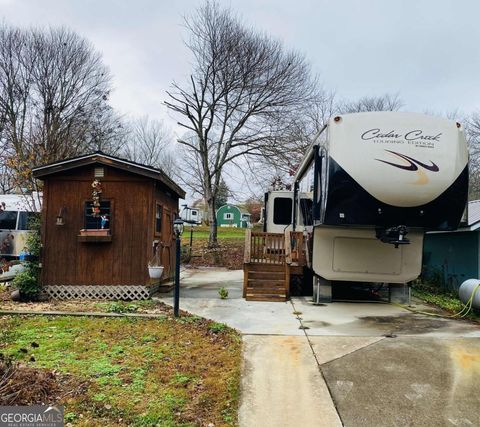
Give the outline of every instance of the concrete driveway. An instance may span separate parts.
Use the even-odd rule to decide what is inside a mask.
[[[392,305],[377,303],[337,303],[315,306],[306,298],[295,298],[286,303],[247,302],[241,298],[243,272],[217,269],[185,270],[182,280],[180,308],[195,314],[228,324],[242,332],[244,343],[244,362],[242,382],[242,396],[239,417],[240,425],[247,426],[480,426],[480,326],[467,322],[420,315]],[[217,294],[220,287],[228,288],[229,298],[222,301]],[[171,303],[171,295],[161,297],[167,303]],[[424,310],[429,308],[418,305],[417,309]]]

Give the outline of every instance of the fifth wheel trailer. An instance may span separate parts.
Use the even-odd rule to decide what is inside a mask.
[[[458,226],[467,203],[468,183],[468,156],[467,145],[462,125],[453,121],[421,114],[397,112],[370,112],[340,115],[331,119],[318,135],[295,174],[293,198],[291,214],[293,230],[302,231],[313,240],[310,266],[320,290],[320,297],[331,298],[331,283],[356,282],[407,283],[421,274],[423,237],[426,230],[455,230]],[[302,183],[307,180],[314,181],[311,208],[311,225],[304,225],[299,217]],[[282,216],[274,211],[275,192],[271,192],[266,202],[267,230],[272,218]]]

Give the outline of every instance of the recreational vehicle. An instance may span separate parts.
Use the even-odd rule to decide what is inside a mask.
[[[24,197],[19,195],[0,195],[0,259],[6,259],[8,260],[20,257],[24,251],[25,241],[29,228],[29,221],[34,213]]]
[[[306,263],[314,278],[317,297],[324,300],[331,299],[332,282],[337,286],[344,282],[404,284],[418,277],[421,271],[424,232],[431,230],[455,230],[458,226],[467,203],[468,183],[468,150],[462,125],[453,121],[420,114],[397,112],[370,112],[342,115],[332,118],[319,134],[294,175],[294,192],[270,192],[266,198],[265,233],[280,233],[276,219],[282,218],[284,230],[292,229],[292,233],[302,233],[307,256]],[[302,188],[313,179],[312,201],[307,205]],[[306,217],[303,212],[308,206],[309,213]],[[294,241],[290,238],[287,250]]]
[[[180,213],[180,218],[190,225],[194,226],[201,225],[202,221],[202,212],[197,208],[192,208],[187,206],[189,205],[182,205],[183,208]]]

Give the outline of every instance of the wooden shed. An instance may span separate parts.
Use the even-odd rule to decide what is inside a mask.
[[[90,154],[34,168],[34,177],[44,181],[42,217],[42,262],[41,283],[47,294],[55,298],[95,298],[140,299],[147,298],[157,289],[160,282],[173,279],[175,258],[173,222],[178,215],[178,200],[185,197],[185,192],[166,175],[161,170],[108,155],[101,152]],[[161,280],[149,278],[148,264],[155,261],[165,267]]]

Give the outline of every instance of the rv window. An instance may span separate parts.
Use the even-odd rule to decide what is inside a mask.
[[[273,220],[274,224],[281,225],[290,225],[292,222],[292,202],[293,202],[291,198],[286,198],[278,197],[274,199]]]
[[[19,212],[18,230],[27,230],[31,229],[30,224],[31,220],[40,215],[38,213],[28,212]]]
[[[313,225],[313,202],[311,199],[305,198],[301,198],[300,201],[300,208],[303,221],[303,225],[308,226]]]
[[[111,213],[111,201],[100,201],[100,211],[94,216],[92,201],[87,201],[89,202],[85,202],[85,210],[84,214],[85,218],[85,229],[102,229],[100,228],[110,229],[112,220]],[[102,228],[102,216],[104,223]]]
[[[15,211],[2,211],[4,212],[0,212],[0,229],[15,230],[16,228],[17,216],[17,212]]]

